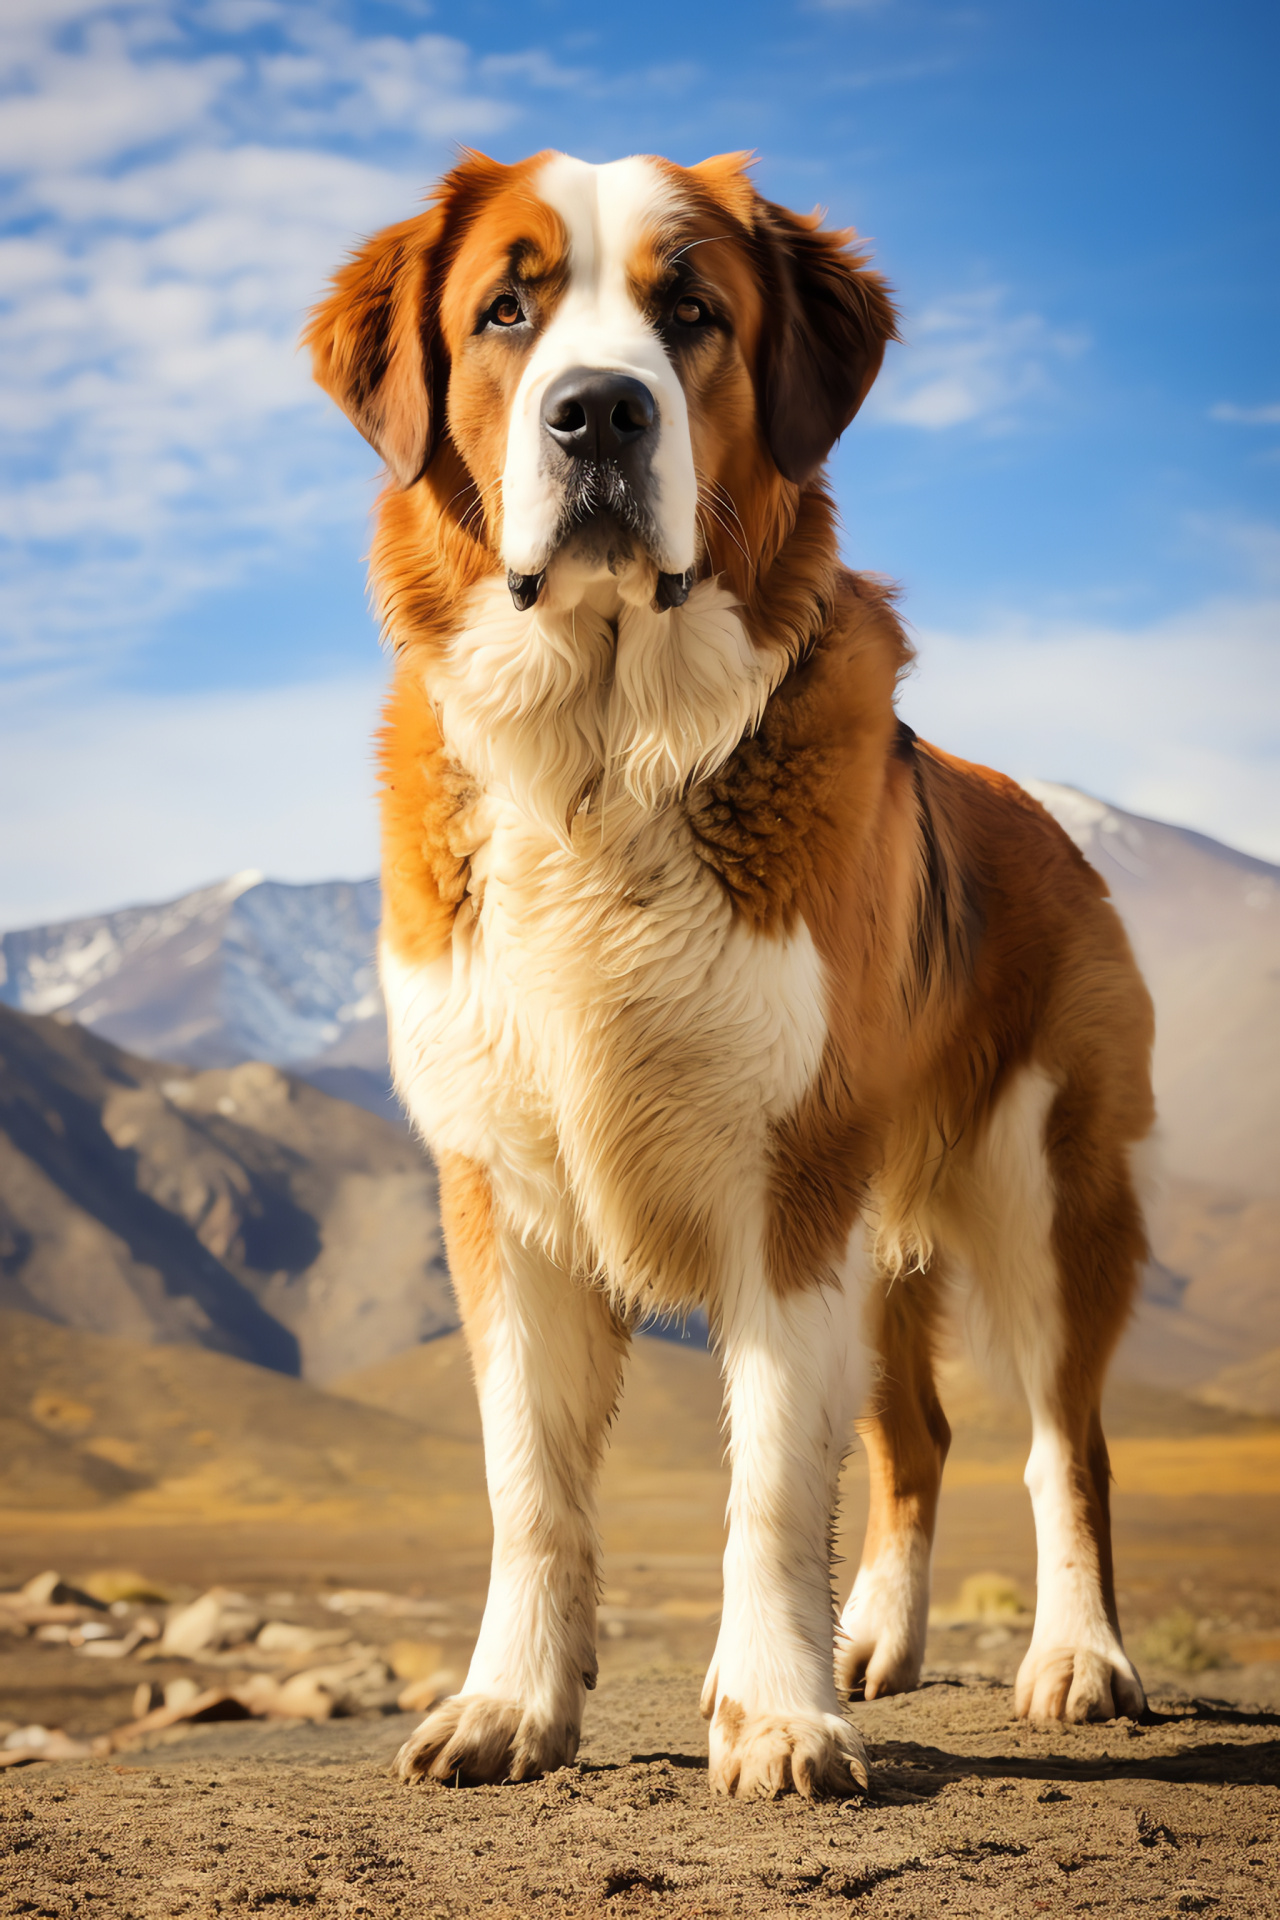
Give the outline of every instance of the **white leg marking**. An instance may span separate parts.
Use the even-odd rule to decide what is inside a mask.
[[[622,1344],[602,1295],[573,1284],[543,1256],[503,1235],[500,1249],[501,1283],[481,1309],[486,1321],[476,1334],[477,1369],[494,1537],[491,1582],[481,1629],[463,1691],[433,1712],[400,1751],[401,1775],[472,1781],[525,1778],[571,1761],[577,1749],[585,1691],[594,1684],[597,1557],[595,1482],[607,1419],[616,1398]]]
[[[1086,1521],[1087,1490],[1081,1483],[1082,1469],[1053,1409],[1033,1404],[1033,1442],[1024,1477],[1032,1498],[1037,1541],[1038,1587],[1033,1639],[1018,1673],[1015,1702],[1018,1713],[1034,1718],[1077,1722],[1140,1714],[1145,1706],[1144,1690],[1105,1608],[1096,1545]]]
[[[836,1672],[839,1684],[848,1689],[862,1679],[866,1699],[913,1690],[918,1685],[925,1652],[930,1586],[931,1543],[917,1525],[887,1534],[873,1562],[861,1566],[841,1617],[837,1641]]]
[[[950,1230],[975,1275],[974,1304],[995,1354],[1013,1363],[1027,1395],[1033,1420],[1033,1442],[1025,1476],[1032,1500],[1037,1539],[1037,1611],[1032,1643],[1020,1669],[1015,1697],[1019,1714],[1076,1721],[1142,1711],[1146,1698],[1105,1607],[1098,1551],[1091,1528],[1087,1460],[1069,1433],[1060,1403],[1059,1378],[1066,1345],[1062,1283],[1052,1243],[1055,1197],[1045,1147],[1045,1126],[1057,1088],[1041,1069],[1027,1068],[1005,1094],[977,1154],[962,1205],[949,1206]]]
[[[721,1329],[729,1397],[733,1475],[722,1625],[703,1695],[703,1711],[710,1720],[711,1784],[718,1792],[771,1796],[791,1785],[807,1795],[849,1793],[867,1781],[866,1747],[841,1716],[834,1683],[829,1530],[847,1428],[856,1400],[860,1301],[833,1285],[778,1299],[758,1271],[731,1292]]]

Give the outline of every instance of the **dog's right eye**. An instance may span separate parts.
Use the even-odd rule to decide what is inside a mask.
[[[482,317],[481,328],[492,327],[502,330],[514,327],[522,323],[525,318],[520,302],[513,295],[503,295],[496,300]]]

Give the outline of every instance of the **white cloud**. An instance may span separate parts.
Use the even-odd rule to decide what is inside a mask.
[[[885,368],[866,405],[866,418],[935,431],[977,422],[988,430],[1004,430],[1013,425],[1028,403],[1052,393],[1055,367],[1083,352],[1089,343],[1084,333],[1053,327],[1038,313],[1010,311],[1006,289],[996,287],[948,296],[905,318],[905,343],[890,349]]]
[[[1280,425],[1280,404],[1267,404],[1251,406],[1244,406],[1228,402],[1220,402],[1209,409],[1209,418],[1219,422],[1252,425]]]
[[[1089,624],[1008,622],[979,633],[919,632],[919,666],[904,686],[900,710],[916,731],[947,749],[1023,778],[1038,777],[1075,785],[1133,811],[1188,825],[1265,858],[1280,862],[1280,797],[1275,776],[1275,742],[1280,733],[1280,675],[1277,671],[1280,600],[1209,602],[1192,612],[1136,630]]]
[[[288,881],[365,876],[377,868],[375,789],[371,743],[383,676],[375,667],[367,675],[265,691],[60,701],[6,709],[0,744],[0,818],[24,821],[23,832],[0,836],[0,928],[24,926],[136,901],[164,899],[251,865]]]
[[[505,95],[573,80],[539,55],[513,56],[509,71],[491,70],[458,41],[437,33],[361,39],[319,4],[151,5],[148,0],[12,0],[0,14],[0,427],[0,548],[6,555],[0,614],[10,672],[76,654],[84,662],[130,649],[147,626],[215,577],[225,587],[268,546],[315,541],[331,523],[359,524],[375,462],[312,387],[295,343],[305,312],[357,236],[412,210],[455,138],[485,138],[517,110]]]

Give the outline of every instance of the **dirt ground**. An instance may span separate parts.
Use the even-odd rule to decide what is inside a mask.
[[[1013,1721],[1009,1689],[992,1677],[933,1669],[917,1694],[850,1709],[870,1744],[876,1769],[868,1800],[833,1804],[728,1802],[708,1796],[696,1672],[675,1670],[607,1679],[590,1703],[579,1762],[531,1785],[467,1790],[401,1786],[387,1771],[410,1720],[403,1715],[283,1728],[255,1723],[203,1727],[145,1753],[11,1772],[0,1790],[0,1914],[144,1919],[304,1909],[317,1915],[388,1916],[662,1916],[664,1920],[862,1910],[888,1917],[1098,1915],[1272,1920],[1280,1904],[1280,1712],[1158,1693],[1147,1724],[1048,1730]]]
[[[926,1684],[905,1698],[850,1707],[874,1755],[870,1798],[835,1806],[712,1800],[697,1695],[718,1622],[725,1489],[710,1400],[705,1446],[663,1445],[663,1403],[606,1467],[600,1689],[591,1697],[579,1763],[538,1784],[466,1791],[400,1785],[388,1768],[418,1716],[392,1708],[404,1672],[464,1672],[484,1601],[488,1526],[470,1479],[429,1484],[429,1498],[373,1483],[345,1505],[307,1483],[245,1493],[237,1479],[141,1494],[85,1511],[0,1511],[0,1588],[56,1567],[74,1584],[102,1569],[138,1569],[177,1605],[216,1584],[242,1591],[259,1616],[318,1630],[341,1623],[359,1648],[388,1664],[387,1698],[360,1714],[318,1724],[255,1720],[174,1730],[108,1756],[0,1769],[0,1914],[123,1920],[297,1910],[335,1917],[594,1916],[672,1920],[845,1911],[919,1920],[1070,1915],[1276,1920],[1280,1901],[1280,1432],[1179,1409],[1177,1422],[1133,1398],[1112,1425],[1120,1617],[1154,1703],[1147,1721],[1092,1728],[1032,1728],[1012,1718],[1011,1680],[1027,1643],[1026,1615],[949,1625],[946,1613],[970,1575],[998,1573],[1029,1603],[1034,1595],[1034,1540],[1021,1472],[1026,1439],[1002,1422],[972,1423],[949,1465],[934,1572],[940,1616],[930,1636]],[[35,1724],[87,1741],[129,1719],[140,1682],[235,1686],[253,1666],[246,1649],[182,1661],[145,1644],[127,1658],[99,1659],[32,1634],[0,1634],[0,1739]],[[865,1514],[866,1486],[859,1455],[846,1473],[837,1587],[848,1591]],[[1173,1618],[1189,1625],[1202,1672],[1162,1667],[1143,1644]],[[334,1613],[340,1591],[380,1588],[407,1606]]]

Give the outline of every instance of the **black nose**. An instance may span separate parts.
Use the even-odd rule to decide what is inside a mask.
[[[542,404],[542,423],[549,436],[572,457],[598,460],[614,458],[651,430],[657,411],[652,393],[641,380],[615,372],[576,368],[560,376],[549,388]]]

